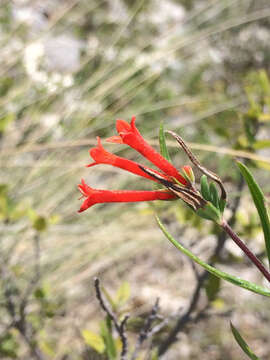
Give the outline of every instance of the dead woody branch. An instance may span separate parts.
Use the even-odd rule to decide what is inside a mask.
[[[141,349],[144,342],[146,340],[150,337],[152,337],[157,331],[153,332],[152,326],[154,322],[158,317],[159,303],[159,299],[158,297],[149,315],[146,319],[145,323],[141,331],[140,332],[138,339],[135,346],[135,349],[131,357],[131,360],[135,360],[137,358],[138,354]],[[165,324],[164,325],[162,321],[163,326],[159,327],[155,330],[161,330],[161,329]]]
[[[126,323],[129,317],[128,315],[125,316],[123,320],[119,323],[117,317],[107,304],[106,304],[101,291],[100,286],[100,282],[98,278],[95,278],[94,283],[96,293],[96,297],[101,307],[113,323],[116,330],[121,340],[122,346],[121,356],[121,360],[127,360],[128,343],[126,334],[125,329]]]

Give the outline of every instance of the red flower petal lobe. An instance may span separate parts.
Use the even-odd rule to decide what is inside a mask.
[[[99,164],[109,164],[114,165],[115,159],[116,156],[113,154],[105,150],[101,143],[100,137],[97,137],[98,146],[91,149],[89,151],[90,156],[93,158],[94,162],[86,166],[89,167]]]
[[[122,144],[124,143],[121,136],[113,136],[108,138],[107,137],[106,142],[115,143]]]
[[[117,131],[119,134],[122,133],[127,133],[133,130],[132,129],[132,128],[130,124],[124,120],[118,119],[116,122],[116,127]]]

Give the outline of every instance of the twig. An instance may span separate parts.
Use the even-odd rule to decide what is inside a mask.
[[[190,259],[189,260],[190,264],[194,273],[195,277],[198,282],[200,275],[200,274],[194,262]]]
[[[94,278],[94,284],[97,298],[101,307],[108,316],[113,323],[117,332],[118,333],[121,340],[122,346],[121,356],[121,360],[126,360],[127,356],[128,344],[126,335],[125,330],[125,326],[127,321],[129,317],[130,316],[126,315],[119,325],[119,323],[116,316],[112,310],[107,306],[103,298],[102,291],[101,293],[100,286],[100,282],[98,278]]]
[[[159,332],[166,326],[167,326],[170,320],[169,316],[168,318],[166,318],[161,322],[152,328],[150,332],[149,330],[148,337],[149,338],[154,337],[152,336]]]
[[[119,335],[121,339],[122,344],[121,359],[122,360],[126,359],[127,354],[128,350],[128,343],[125,331],[125,327],[128,319],[129,319],[129,315],[125,315],[124,319],[121,321],[120,326],[120,331]]]
[[[225,200],[226,200],[227,196],[227,194],[221,179],[213,172],[204,167],[195,156],[184,141],[179,135],[172,131],[166,131],[170,134],[176,139],[179,144],[183,149],[184,150],[191,161],[201,172],[209,177],[216,182],[217,182],[221,190],[221,198]]]
[[[144,341],[151,337],[152,336],[158,331],[159,331],[157,328],[155,332],[153,332],[154,328],[152,329],[151,329],[153,322],[157,319],[158,315],[159,305],[159,299],[158,297],[151,311],[145,322],[144,326],[140,332],[138,339],[136,343],[134,351],[131,356],[130,360],[134,360],[136,359]],[[166,325],[164,323],[162,327]]]
[[[270,282],[270,274],[269,272],[263,264],[256,256],[245,244],[238,236],[233,230],[228,223],[224,220],[222,224],[221,225],[222,229],[228,234],[233,241],[237,244],[250,260],[258,269],[269,282]]]

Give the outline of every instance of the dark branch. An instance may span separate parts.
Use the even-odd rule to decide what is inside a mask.
[[[158,317],[159,303],[159,299],[158,297],[149,315],[146,319],[145,323],[141,331],[140,332],[138,339],[136,343],[134,351],[131,357],[131,360],[135,360],[137,358],[138,354],[141,349],[144,342],[146,340],[155,334],[155,333],[160,330],[158,328],[153,331],[152,326],[154,322]],[[164,322],[162,326],[160,329],[165,326]]]
[[[126,323],[129,317],[127,314],[123,320],[122,320],[120,324],[119,324],[116,316],[112,310],[110,308],[105,302],[100,288],[100,282],[98,278],[94,278],[94,284],[96,293],[96,297],[98,300],[101,307],[113,323],[116,330],[121,340],[122,346],[121,356],[121,360],[126,360],[128,347],[127,336],[126,338],[125,327]]]

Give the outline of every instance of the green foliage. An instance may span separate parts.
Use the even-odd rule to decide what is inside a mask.
[[[86,330],[82,330],[82,335],[85,341],[85,343],[91,347],[96,351],[101,354],[105,351],[105,344],[103,338],[99,335],[94,333],[94,332],[84,329]]]
[[[224,211],[226,205],[226,201],[220,197],[215,183],[211,182],[209,187],[207,176],[202,174],[200,182],[201,188],[201,194],[205,200],[209,201],[208,202],[204,207],[196,211],[197,214],[203,218],[209,220],[219,223],[222,219],[222,215]]]
[[[217,188],[215,184],[216,183],[211,182],[209,188],[211,199],[212,204],[218,209],[219,209],[219,196]]]
[[[204,207],[197,210],[196,213],[199,216],[207,220],[213,221],[217,223],[220,223],[222,219],[222,215],[219,209],[215,207],[212,203],[208,202]]]
[[[264,140],[257,140],[256,135],[258,131],[258,127],[263,124],[268,125],[270,120],[269,105],[270,107],[270,82],[267,74],[264,70],[260,70],[262,71],[250,73],[247,77],[247,83],[245,88],[249,103],[249,107],[247,111],[241,115],[244,127],[244,133],[239,137],[239,141],[238,146],[243,149],[251,151],[268,147],[269,143],[268,139]]]
[[[46,318],[52,318],[62,311],[64,304],[64,302],[62,298],[54,298],[51,292],[50,287],[48,284],[44,284],[41,286],[36,288],[33,295],[39,308],[37,319],[38,321],[41,320],[41,321]],[[31,314],[34,315],[34,313]]]
[[[114,296],[113,297],[103,285],[102,288],[102,292],[103,292],[106,299],[114,311],[118,312],[122,310],[124,305],[126,304],[130,297],[130,285],[128,282],[124,281],[119,287]]]
[[[105,350],[109,360],[116,360],[117,358],[117,353],[116,342],[113,337],[112,332],[112,330],[109,319],[106,320],[108,321],[102,321],[100,324],[101,331],[101,335],[104,341],[105,345]]]
[[[164,131],[164,127],[163,123],[160,123],[159,133],[159,137],[160,153],[161,153],[163,157],[169,161],[171,161],[170,157],[166,143],[165,135]]]
[[[82,335],[84,339],[85,343],[98,353],[101,354],[106,354],[109,360],[115,360],[119,358],[120,351],[119,344],[119,338],[114,335],[113,325],[109,317],[107,315],[104,321],[100,321],[100,334],[97,334],[91,331],[86,329],[82,330]],[[122,307],[126,304],[130,297],[130,286],[128,282],[124,281],[117,290],[115,295],[111,296],[110,294],[104,286],[101,287],[102,293],[108,302],[113,312],[116,313],[119,318],[126,312]]]
[[[268,108],[264,108],[265,104],[267,107],[270,103],[270,82],[266,70],[262,70],[257,72],[251,72],[247,77],[247,83],[245,87],[249,102],[250,108],[247,115],[249,115],[258,121],[263,121],[261,122],[267,121],[268,117],[266,112]]]
[[[226,203],[223,199],[219,197],[219,195],[217,187],[215,183],[211,182],[209,187],[207,176],[206,175],[202,175],[201,180],[201,193],[204,199],[208,201],[221,213],[223,213]]]
[[[7,333],[3,335],[0,339],[0,356],[1,358],[12,359],[16,359],[17,357],[19,346],[19,345],[16,339],[14,332],[7,332]]]
[[[211,201],[210,189],[209,188],[208,180],[206,175],[202,175],[201,178],[201,193],[204,199],[208,201]]]
[[[249,347],[238,331],[233,325],[231,322],[230,327],[231,325],[231,330],[235,339],[241,348],[251,360],[260,360],[253,352]]]
[[[262,227],[264,234],[265,245],[269,263],[270,265],[270,222],[268,213],[265,204],[265,198],[263,193],[261,189],[257,183],[255,179],[251,173],[245,165],[239,162],[237,162],[239,168],[246,181],[253,199],[253,201],[255,205],[259,215]]]
[[[117,291],[115,299],[115,303],[117,308],[121,308],[124,304],[125,305],[128,300],[129,300],[131,292],[130,288],[130,284],[128,282],[124,281],[120,286],[118,290]]]
[[[172,244],[179,250],[186,255],[193,261],[200,265],[206,270],[213,275],[218,277],[235,285],[243,288],[255,293],[269,297],[270,297],[270,290],[257,285],[253,283],[231,275],[219,270],[212,266],[206,263],[198,257],[191,252],[176,240],[168,231],[162,223],[160,219],[156,215],[156,219],[159,226],[163,233]]]
[[[8,115],[0,116],[0,134],[4,132],[8,126],[14,119],[14,114],[6,114]]]
[[[247,75],[255,68],[264,68],[260,58],[268,58],[268,43],[263,40],[244,44],[237,36],[244,38],[265,32],[269,23],[268,18],[247,21],[260,2],[253,1],[250,6],[243,2],[215,2],[210,7],[202,1],[176,0],[171,1],[181,13],[181,4],[186,10],[179,33],[178,12],[162,11],[160,2],[120,1],[116,11],[113,2],[95,0],[70,3],[63,1],[51,2],[49,6],[33,7],[31,1],[26,5],[4,0],[0,6],[1,75],[0,80],[0,112],[1,182],[8,185],[0,197],[1,252],[6,251],[1,260],[7,261],[9,251],[15,262],[6,269],[16,277],[17,287],[12,288],[16,298],[34,271],[31,235],[41,236],[42,274],[46,280],[52,278],[56,292],[61,292],[67,282],[72,289],[74,279],[81,279],[80,272],[89,268],[89,262],[103,261],[106,256],[115,257],[114,266],[119,266],[125,257],[130,224],[125,217],[136,211],[136,206],[104,206],[82,218],[76,214],[78,196],[75,187],[79,176],[85,176],[84,169],[86,145],[94,140],[95,135],[106,137],[112,135],[113,121],[119,117],[129,120],[131,115],[137,115],[139,130],[150,140],[162,118],[168,128],[178,131],[191,142],[230,149],[235,147],[234,139],[239,138],[238,148],[251,152],[267,146],[267,139],[256,140],[256,128],[265,129],[269,126],[269,82],[265,71]],[[73,70],[50,67],[52,51],[48,51],[47,40],[55,40],[60,34],[79,42],[80,56],[77,67]],[[231,167],[231,157],[201,150],[200,155],[201,161],[223,174],[230,190],[230,201],[235,195],[234,181],[238,172]],[[52,309],[45,303],[52,301],[41,283],[31,298],[33,309],[38,308],[39,314],[29,314],[36,328],[51,314],[58,314],[58,310]],[[86,172],[101,189],[114,183],[121,188],[131,189],[133,184],[121,173],[104,172]],[[119,241],[110,240],[109,254],[104,251],[104,241],[94,241],[93,228],[97,234],[112,221],[119,222]],[[200,237],[209,230],[204,221],[190,210],[190,208],[174,210],[183,223],[196,228]],[[66,339],[66,323],[73,322],[68,313],[63,316],[50,318],[50,335]],[[135,253],[142,251],[142,246],[149,246],[147,242],[140,242],[135,231],[130,243]],[[180,169],[183,163],[180,152],[173,147],[169,150],[175,164]],[[246,115],[239,113],[246,107],[242,85],[245,80],[251,106]],[[44,52],[39,60],[34,52],[26,62],[27,55],[32,45],[41,47]],[[168,223],[176,205],[164,202],[159,205],[168,215]],[[111,303],[120,313],[126,309],[124,302],[117,305],[116,294],[111,294]],[[75,296],[70,298],[70,308],[78,308],[79,317],[81,302]],[[243,231],[250,231],[258,225],[252,222]],[[75,343],[71,356],[79,357]],[[87,288],[79,293],[82,299],[86,298]],[[37,36],[32,37],[37,21],[38,27]],[[140,189],[140,179],[134,178],[134,183]],[[244,135],[240,118],[246,123]],[[120,151],[124,157],[127,150],[122,147]],[[3,323],[6,319],[6,311],[2,311]],[[51,215],[55,210],[62,218]],[[241,26],[233,26],[235,21],[241,22]],[[261,166],[258,162],[253,161],[252,166]],[[254,49],[259,43],[263,44],[262,48]],[[214,54],[220,54],[217,62]],[[19,350],[17,358],[23,357]],[[58,221],[60,226],[52,227]],[[229,21],[232,27],[226,27]]]
[[[54,224],[59,221],[59,217],[55,214],[53,214],[47,218],[44,216],[38,214],[28,203],[18,202],[14,201],[13,197],[9,194],[9,186],[6,184],[0,184],[0,220],[11,222],[15,222],[27,216],[30,220],[33,228],[38,232],[43,232],[47,229],[49,224]]]

